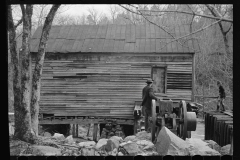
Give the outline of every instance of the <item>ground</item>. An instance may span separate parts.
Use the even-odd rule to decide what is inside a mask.
[[[12,139],[14,138],[10,137],[10,155],[30,155],[34,154],[34,155],[38,154],[41,155],[41,153],[35,148],[43,148],[42,146],[50,146],[48,150],[46,151],[48,151],[47,155],[52,149],[52,153],[56,153],[61,152],[65,149],[63,148],[65,147],[61,146],[61,142],[51,138],[47,137],[39,136],[39,138],[36,145],[33,145],[30,144],[16,139]],[[201,116],[200,118],[197,118],[197,126],[196,131],[192,131],[192,138],[196,138],[204,140],[204,122]],[[74,138],[74,141],[78,143],[80,142],[89,141],[82,138]],[[37,144],[37,146],[41,146],[39,147],[36,147]],[[45,154],[45,151],[41,151],[44,152]],[[51,148],[52,147],[54,148]]]

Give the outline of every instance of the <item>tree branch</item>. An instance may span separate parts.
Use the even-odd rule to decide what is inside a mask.
[[[198,16],[211,19],[224,21],[233,23],[233,20],[231,19],[229,19],[221,17],[216,17],[200,14],[194,13],[197,17]],[[162,12],[172,12],[186,14],[192,15],[194,14],[190,12],[182,11],[176,11],[178,10],[173,11],[167,10],[163,11],[159,11],[151,10],[152,13],[153,12],[159,12],[157,13]],[[139,11],[150,12],[151,11],[146,10],[137,10]],[[157,14],[156,16],[158,16]]]
[[[197,33],[210,27],[215,24],[220,22],[222,20],[218,20],[220,21],[217,21],[207,26],[196,31],[183,36],[175,39],[165,44],[166,45],[161,48],[162,49],[168,44],[178,40],[189,36],[193,34]]]

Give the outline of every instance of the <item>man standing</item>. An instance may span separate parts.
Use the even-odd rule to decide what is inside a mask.
[[[147,85],[143,88],[142,93],[142,98],[143,100],[141,106],[143,106],[143,111],[145,112],[144,117],[145,115],[145,131],[148,131],[149,124],[148,123],[148,117],[152,115],[151,107],[152,99],[158,100],[160,98],[158,98],[154,95],[152,86],[153,80],[151,79],[149,79],[146,81]]]
[[[219,88],[219,94],[218,98],[217,111],[219,111],[219,107],[221,107],[222,111],[225,111],[225,108],[223,102],[225,98],[226,97],[224,88],[223,87],[219,81],[217,81],[217,85]]]

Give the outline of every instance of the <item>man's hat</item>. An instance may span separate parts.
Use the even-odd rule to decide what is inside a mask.
[[[146,83],[153,83],[153,80],[151,79],[147,79]]]

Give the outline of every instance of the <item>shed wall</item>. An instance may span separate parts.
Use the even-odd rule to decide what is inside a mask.
[[[54,114],[58,116],[76,115],[83,116],[95,116],[100,117],[102,116],[116,118],[133,118],[132,114],[135,101],[142,101],[142,88],[146,85],[145,80],[151,77],[151,70],[153,66],[159,66],[163,65],[167,66],[167,86],[166,95],[174,101],[178,101],[182,99],[187,100],[191,100],[192,86],[192,60],[193,54],[169,54],[146,53],[139,54],[102,53],[71,53],[65,54],[51,53],[47,53],[45,59],[41,84],[40,113]]]

